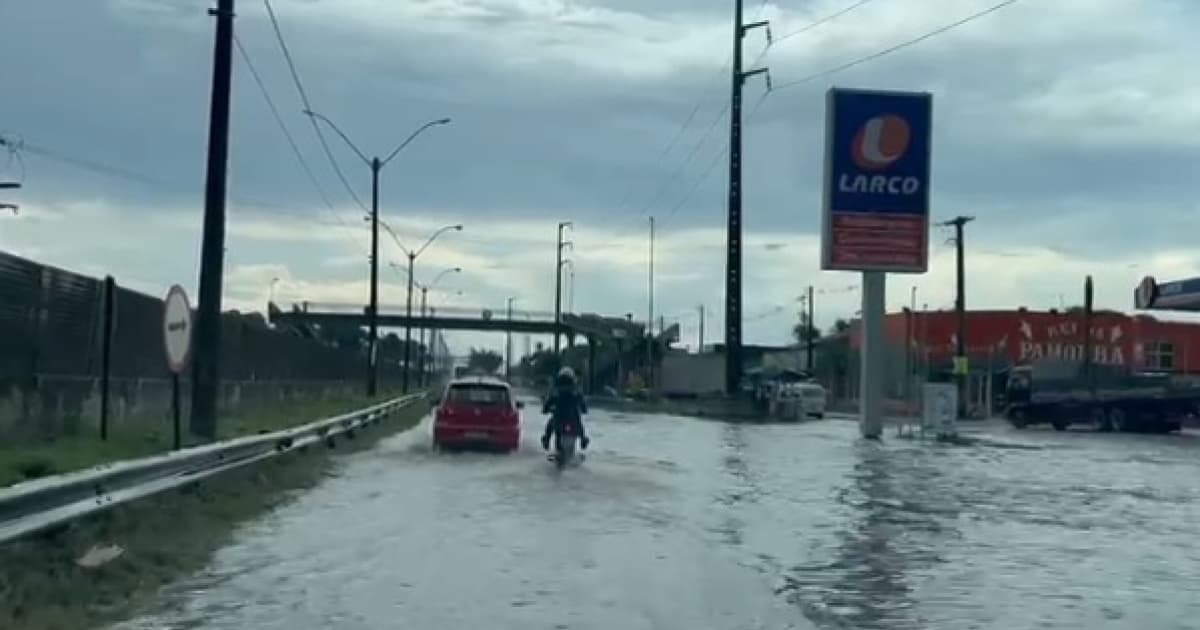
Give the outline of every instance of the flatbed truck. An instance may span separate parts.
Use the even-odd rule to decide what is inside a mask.
[[[1037,424],[1050,424],[1055,430],[1064,431],[1074,425],[1087,425],[1099,431],[1166,433],[1179,431],[1185,418],[1194,417],[1200,409],[1200,386],[1174,382],[1170,374],[1134,372],[1108,366],[1084,365],[1079,363],[1053,366],[1035,364],[1015,366],[1010,373],[1006,389],[1006,417],[1016,428]]]

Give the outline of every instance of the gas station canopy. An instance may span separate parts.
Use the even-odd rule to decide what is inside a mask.
[[[1139,310],[1151,310],[1200,311],[1200,278],[1193,278],[1158,284],[1152,276],[1146,276],[1134,291],[1134,298],[1135,308]]]

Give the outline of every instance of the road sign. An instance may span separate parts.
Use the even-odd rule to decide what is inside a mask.
[[[1193,278],[1158,284],[1153,277],[1146,276],[1135,290],[1135,308],[1142,310],[1163,310],[1200,311],[1200,278]]]
[[[193,316],[187,296],[183,288],[178,285],[173,285],[168,292],[164,302],[163,332],[168,368],[173,374],[180,374],[186,369],[190,359],[192,338]]]
[[[928,251],[932,110],[931,93],[892,92],[831,88],[826,95],[826,142],[823,205],[822,269],[922,273],[928,270]]]

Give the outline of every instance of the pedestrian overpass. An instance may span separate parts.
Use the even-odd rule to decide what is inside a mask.
[[[563,313],[556,323],[553,312],[461,307],[428,308],[424,314],[416,313],[409,317],[406,307],[380,305],[377,323],[380,328],[408,328],[443,333],[447,331],[472,331],[557,335],[565,336],[569,348],[581,337],[588,345],[585,385],[594,392],[598,346],[614,343],[619,353],[630,348],[624,340],[636,342],[644,337],[646,326],[630,317],[607,317],[595,314]],[[308,336],[316,336],[316,330],[324,326],[337,327],[369,327],[368,307],[348,304],[301,302],[284,311],[272,302],[268,304],[268,317],[272,324],[292,327]],[[672,334],[677,334],[677,327],[673,327]]]
[[[409,316],[405,307],[380,305],[377,321],[379,327],[424,329],[429,330],[487,331],[526,334],[561,334],[572,344],[578,336],[595,343],[610,339],[641,338],[645,333],[645,325],[628,317],[607,317],[594,314],[563,313],[557,323],[552,312],[461,307],[428,308],[424,314],[416,313]],[[347,304],[303,302],[292,305],[291,311],[284,311],[272,302],[268,304],[268,316],[272,323],[299,327],[329,325],[369,327],[368,307]]]

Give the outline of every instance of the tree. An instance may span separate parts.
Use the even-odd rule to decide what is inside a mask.
[[[799,312],[799,321],[793,328],[792,332],[794,337],[801,345],[806,346],[816,343],[822,336],[818,328],[809,321],[807,312]]]
[[[493,374],[497,372],[504,363],[504,359],[502,355],[496,352],[484,349],[472,348],[469,355],[467,364],[469,369],[487,374]]]
[[[851,327],[851,323],[847,320],[838,318],[830,329],[831,334],[837,335],[845,333],[849,331]]]

